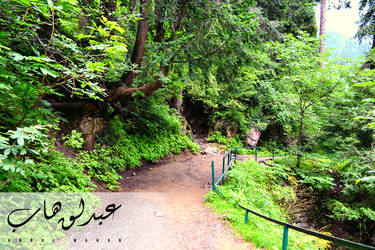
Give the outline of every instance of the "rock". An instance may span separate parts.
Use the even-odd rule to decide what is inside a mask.
[[[214,128],[215,131],[219,131],[223,126],[224,122],[223,121],[219,121],[215,123]]]
[[[134,176],[136,176],[136,173],[134,172],[131,174]]]
[[[284,137],[283,140],[284,144],[286,144],[288,146],[292,146],[296,145],[297,141],[298,140],[294,137]]]
[[[84,148],[87,150],[92,150],[94,147],[96,134],[101,131],[104,127],[104,120],[102,117],[98,117],[84,116],[81,121],[79,125],[80,130],[81,130],[84,137],[85,145],[84,143]]]
[[[260,130],[252,128],[250,132],[250,134],[245,137],[245,145],[250,146],[256,146],[261,134]]]

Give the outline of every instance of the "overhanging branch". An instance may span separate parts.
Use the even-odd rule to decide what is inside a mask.
[[[110,97],[107,100],[108,102],[113,103],[122,102],[126,102],[134,98],[133,94],[138,91],[144,92],[143,93],[145,98],[146,97],[147,97],[162,86],[162,82],[157,77],[155,81],[156,82],[152,82],[148,83],[141,87],[134,88],[130,88],[120,87],[116,89],[110,93]]]

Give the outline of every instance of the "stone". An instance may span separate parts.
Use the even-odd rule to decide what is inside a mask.
[[[250,134],[245,137],[245,145],[248,146],[256,146],[260,137],[261,133],[260,130],[253,128],[250,130]]]
[[[297,139],[294,137],[284,137],[283,140],[284,144],[286,144],[288,146],[293,146],[297,144]]]
[[[80,123],[79,127],[84,137],[85,145],[84,143],[84,148],[87,150],[91,150],[94,148],[96,135],[99,132],[104,128],[104,119],[101,117],[84,116]]]

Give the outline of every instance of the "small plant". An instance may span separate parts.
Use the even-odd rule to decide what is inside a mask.
[[[64,140],[65,140],[64,145],[71,149],[81,149],[84,143],[84,141],[82,137],[82,133],[79,132],[75,130],[72,130],[70,135],[67,135],[61,138]]]
[[[227,138],[227,137],[222,135],[221,132],[217,131],[214,132],[214,133],[209,136],[206,140],[209,142],[214,142],[214,141],[220,144],[225,145],[227,149],[229,149],[233,147],[243,147],[243,144],[242,144],[237,136],[233,138]]]
[[[9,130],[4,133],[4,136],[0,135],[0,151],[3,151],[0,155],[0,168],[5,171],[10,171],[16,173],[18,172],[22,174],[25,166],[28,165],[33,164],[33,158],[39,156],[43,153],[47,152],[51,145],[47,135],[44,132],[48,130],[48,126],[42,125],[37,125],[35,126],[26,127],[22,128],[18,128],[15,130]]]

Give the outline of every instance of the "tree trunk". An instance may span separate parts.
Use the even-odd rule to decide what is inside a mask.
[[[142,17],[143,18],[139,20],[137,30],[136,40],[133,49],[131,60],[132,63],[137,65],[137,69],[139,69],[145,53],[145,46],[147,41],[147,37],[149,28],[148,24],[146,21],[147,14],[145,8],[147,4],[148,6],[148,0],[143,0],[139,1],[141,2],[140,10]],[[133,71],[127,71],[122,75],[121,79],[124,85],[130,87],[133,82],[137,74]]]
[[[155,36],[154,41],[157,42],[162,42],[164,39],[165,34],[163,18],[163,10],[161,6],[160,5],[160,0],[155,0]]]
[[[181,114],[181,108],[183,100],[183,92],[184,91],[180,90],[178,96],[176,97],[174,97],[174,106],[179,113]]]
[[[321,0],[320,17],[320,29],[319,33],[320,39],[320,53],[325,53],[325,37],[324,37],[326,32],[325,31],[326,16],[327,6],[327,0]]]
[[[297,140],[297,161],[296,168],[299,168],[302,156],[302,147],[303,133],[304,115],[304,111],[301,107],[300,112],[301,114],[299,126],[299,132]]]
[[[136,73],[133,71],[127,71],[121,76],[122,85],[127,87],[119,87],[110,91],[109,92],[109,96],[107,99],[108,102],[113,103],[120,102],[125,103],[133,98],[133,94],[138,91],[143,92],[144,97],[148,96],[162,86],[162,82],[157,77],[154,82],[148,83],[141,87],[133,88],[125,88],[130,87],[136,77]],[[142,17],[142,19],[138,22],[136,39],[133,50],[131,58],[131,62],[137,65],[137,69],[139,69],[141,65],[143,58],[145,54],[147,38],[149,29],[149,26],[146,20],[147,16],[147,11],[149,3],[149,0],[141,0],[140,3],[141,3],[140,10]]]

